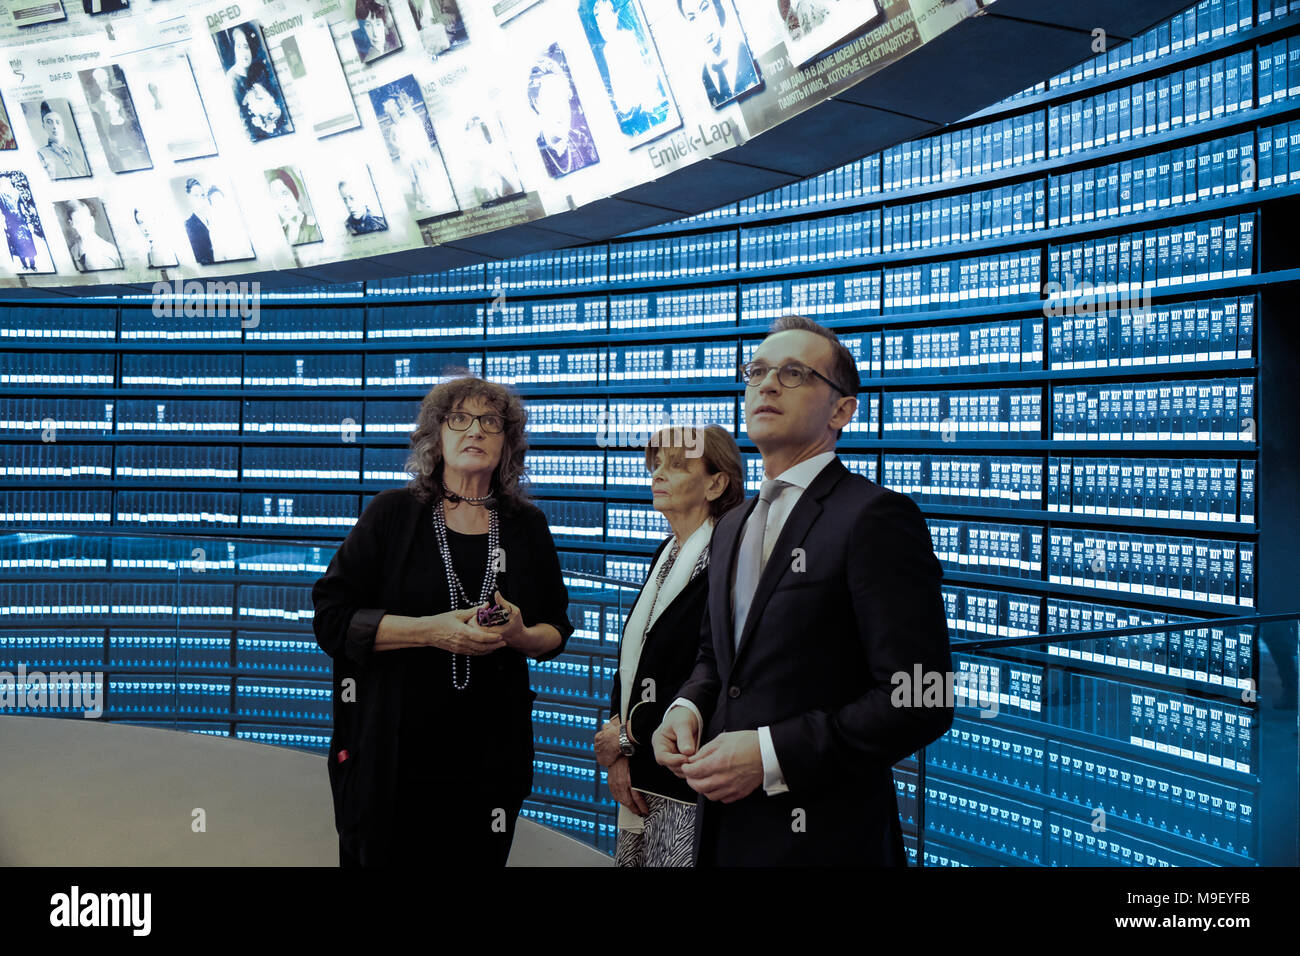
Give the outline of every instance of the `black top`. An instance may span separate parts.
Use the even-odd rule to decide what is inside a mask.
[[[473,659],[467,692],[452,690],[450,653],[432,647],[375,652],[373,644],[380,621],[386,613],[417,617],[450,610],[445,572],[432,525],[432,503],[421,503],[406,487],[383,491],[371,501],[312,589],[316,641],[333,660],[333,727],[328,766],[340,839],[361,862],[382,861],[395,838],[391,825],[401,764],[421,765],[417,754],[435,753],[438,760],[422,762],[440,774],[457,774],[462,782],[494,781],[520,800],[531,788],[533,750],[528,662],[523,654],[509,647]],[[544,515],[534,504],[500,512],[500,541],[506,571],[498,576],[503,596],[519,607],[523,625],[550,624],[561,634],[561,643],[541,659],[558,657],[574,628],[567,617],[568,597],[555,546]],[[455,567],[464,552],[466,585],[479,585],[486,562],[486,536],[459,536],[448,534]],[[407,675],[424,663],[429,660],[424,681]],[[403,741],[407,758],[416,752],[417,761],[398,760]],[[407,700],[418,687],[419,698]]]
[[[457,656],[455,670],[456,683],[465,684],[468,661],[469,680],[462,691],[455,688],[452,677],[452,654],[439,648],[414,648],[391,652],[402,657],[404,673],[398,756],[400,778],[455,779],[464,776],[467,767],[482,767],[486,753],[476,734],[462,732],[461,728],[492,721],[494,703],[509,690],[507,662],[512,652],[508,648],[482,656]],[[479,601],[488,558],[489,534],[464,534],[447,527],[448,546],[454,570],[467,597],[475,602]],[[438,549],[431,511],[416,531],[415,547]],[[445,572],[439,562],[438,577],[429,583],[439,599],[437,613],[451,609]],[[508,574],[497,571],[496,589],[509,594]]]

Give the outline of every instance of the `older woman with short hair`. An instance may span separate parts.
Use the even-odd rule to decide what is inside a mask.
[[[518,482],[524,470],[526,413],[516,393],[502,386],[467,375],[435,386],[423,400],[407,466],[414,476],[407,486],[382,492],[371,501],[313,589],[316,641],[333,658],[334,722],[328,762],[342,866],[421,865],[443,869],[505,865],[519,812],[532,787],[533,739],[527,657],[545,661],[559,654],[573,629],[567,617],[567,592],[545,514],[527,499]]]
[[[656,762],[650,740],[665,711],[693,669],[700,645],[702,620],[707,600],[709,545],[716,520],[744,500],[742,457],[734,438],[718,425],[699,428],[693,426],[661,428],[646,447],[645,462],[650,475],[653,506],[665,516],[673,532],[656,549],[649,574],[629,614],[620,644],[619,663],[611,695],[611,717],[594,739],[599,763],[608,768],[610,792],[620,804],[616,865],[638,867],[689,866],[692,862],[694,823],[698,796],[686,782]]]

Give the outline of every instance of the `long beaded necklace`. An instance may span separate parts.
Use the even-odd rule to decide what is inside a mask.
[[[433,510],[433,522],[440,552],[447,576],[450,602],[452,610],[472,605],[453,567],[447,537],[447,528],[442,499],[440,497]],[[489,522],[487,567],[484,575],[479,604],[489,603],[494,594],[497,572],[496,557],[498,553],[499,527],[497,510],[494,505],[488,506]],[[471,659],[468,655],[452,654],[452,687],[457,690],[465,690],[469,684]],[[463,682],[458,678],[458,659],[465,659]],[[458,496],[464,500],[474,502],[473,498]]]

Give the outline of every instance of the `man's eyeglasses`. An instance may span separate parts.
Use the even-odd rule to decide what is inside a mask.
[[[443,419],[453,431],[467,431],[475,420],[481,424],[483,432],[490,434],[497,434],[502,432],[504,425],[504,418],[497,414],[470,415],[464,412],[452,412]]]
[[[792,362],[781,366],[778,372],[778,380],[785,388],[795,388],[803,385],[810,376],[814,376],[845,396],[850,396],[850,393],[814,369],[799,363]],[[741,366],[742,377],[748,387],[757,387],[765,381],[772,367],[763,362],[755,361]]]

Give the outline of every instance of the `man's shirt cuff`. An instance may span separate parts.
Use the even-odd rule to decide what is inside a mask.
[[[703,735],[704,727],[701,713],[693,702],[684,697],[679,697],[672,703],[668,709],[670,712],[673,707],[682,706],[690,710],[694,715],[697,723],[696,744],[697,753],[702,744],[699,738]]]
[[[785,782],[771,737],[770,728],[762,725],[758,730],[759,742],[764,774],[763,789],[769,796],[788,792],[789,788]]]

